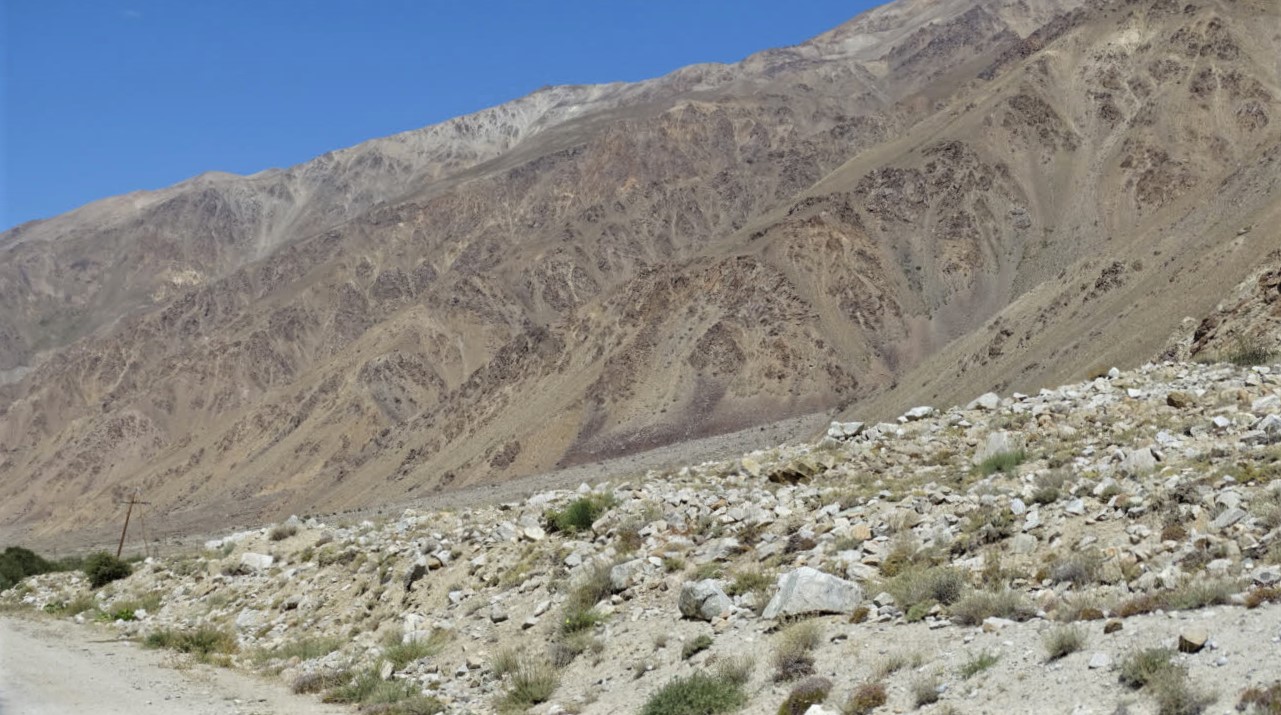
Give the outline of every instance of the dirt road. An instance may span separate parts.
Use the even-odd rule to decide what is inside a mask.
[[[116,640],[110,632],[66,621],[0,616],[0,715],[350,715],[350,710],[320,703],[313,698],[293,695],[282,684],[263,681],[225,669],[199,665],[187,665],[175,654],[140,649],[136,644]]]

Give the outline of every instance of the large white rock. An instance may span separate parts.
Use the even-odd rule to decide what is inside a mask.
[[[838,440],[845,440],[856,436],[862,432],[866,423],[856,421],[843,423],[835,421],[830,424],[827,432],[827,436]]]
[[[930,406],[918,406],[909,410],[899,418],[901,422],[912,422],[924,419],[934,415],[936,411],[934,407]]]
[[[240,561],[241,567],[253,571],[260,571],[270,568],[274,562],[274,557],[267,555],[249,552],[242,555]]]
[[[646,563],[645,559],[636,559],[615,565],[611,568],[609,576],[612,591],[616,593],[624,590],[630,587],[645,567]]]
[[[1157,457],[1149,447],[1126,451],[1119,467],[1121,473],[1132,476],[1140,476],[1157,469]]]
[[[682,616],[709,621],[726,614],[732,610],[733,606],[732,600],[725,594],[717,581],[709,579],[696,582],[688,582],[683,585],[679,598],[679,608]]]
[[[789,616],[816,613],[850,613],[861,603],[863,597],[862,590],[857,584],[810,567],[801,567],[782,576],[779,580],[779,589],[764,610],[763,617],[772,619]]]
[[[966,409],[970,410],[977,409],[981,409],[991,411],[999,408],[1001,400],[1000,396],[992,392],[988,392],[976,398],[966,405]]]
[[[976,452],[973,458],[973,464],[979,464],[988,459],[999,454],[1016,452],[1025,448],[1025,441],[1022,435],[1004,431],[997,431],[989,434],[985,442]]]

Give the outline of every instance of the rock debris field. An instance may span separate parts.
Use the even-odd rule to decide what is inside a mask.
[[[81,623],[104,622],[120,639],[178,652],[177,661],[267,674],[306,698],[382,713],[846,713],[1124,713],[1279,712],[1281,682],[1281,367],[1165,363],[1028,395],[984,395],[963,408],[914,408],[891,424],[834,423],[819,440],[571,491],[539,493],[527,501],[437,512],[410,509],[396,519],[339,526],[303,517],[210,541],[203,552],[136,563],[134,574],[93,592],[79,572],[33,576],[0,596],[4,610]]]

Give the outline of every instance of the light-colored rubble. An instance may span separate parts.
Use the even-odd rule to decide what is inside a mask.
[[[818,672],[837,684],[828,708],[875,673],[875,661],[907,649],[923,655],[917,674],[936,674],[947,687],[942,698],[965,712],[1023,712],[1033,696],[1049,712],[1111,712],[1123,701],[1139,713],[1152,705],[1116,682],[1115,668],[1136,646],[1189,644],[1178,657],[1195,685],[1218,693],[1220,711],[1232,706],[1240,689],[1281,678],[1281,609],[1269,595],[1281,575],[1281,447],[1253,436],[1281,407],[1281,368],[1159,363],[1032,395],[977,401],[966,408],[916,410],[921,418],[863,429],[835,426],[816,442],[786,446],[599,487],[540,494],[525,501],[450,512],[409,511],[387,521],[345,524],[298,518],[292,536],[269,528],[209,542],[206,552],[145,560],[131,577],[94,593],[99,613],[112,613],[153,593],[156,605],[115,623],[122,637],[207,626],[233,631],[239,647],[234,666],[275,672],[290,681],[309,673],[367,667],[433,694],[452,712],[490,712],[508,684],[489,664],[508,648],[536,658],[561,653],[560,686],[535,712],[630,713],[663,683],[732,655],[757,655],[748,713],[773,713],[788,691],[768,672],[780,617],[820,613],[823,642],[814,651]],[[78,574],[51,574],[28,579],[0,600],[56,613],[88,588]],[[1086,650],[1048,665],[1039,644],[1055,620],[1080,620],[1088,636]],[[582,532],[554,532],[544,514],[589,497],[611,504]],[[571,605],[598,572],[605,576],[580,648],[566,656]],[[271,657],[283,646],[320,635],[340,639],[336,651],[309,659]],[[954,592],[938,587],[913,604],[905,574],[957,574]],[[397,667],[387,658],[388,643],[443,643],[439,651]],[[1000,654],[998,665],[971,681],[956,675],[961,663],[984,648]],[[909,708],[911,673],[886,675],[891,708]],[[1022,449],[1024,461],[991,474],[976,456]],[[1004,593],[1024,605],[993,612],[979,609],[980,596]],[[712,634],[713,646],[685,659],[678,643]]]

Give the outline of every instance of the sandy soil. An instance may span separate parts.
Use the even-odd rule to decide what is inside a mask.
[[[190,664],[174,654],[144,650],[131,642],[116,640],[109,631],[64,621],[0,616],[0,715],[70,715],[75,714],[116,715],[350,715],[350,711],[290,693],[282,684],[264,681],[225,669]]]

